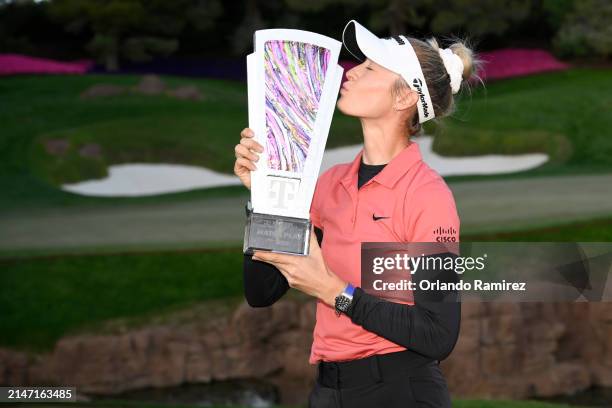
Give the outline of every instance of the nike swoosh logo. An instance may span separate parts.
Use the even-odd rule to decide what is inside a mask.
[[[375,214],[372,215],[374,221],[378,221],[377,220],[390,218],[391,217],[379,216],[375,216]]]

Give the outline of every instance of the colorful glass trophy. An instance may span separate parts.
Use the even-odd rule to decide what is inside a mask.
[[[337,63],[342,43],[326,36],[306,31],[287,29],[257,30],[254,34],[254,52],[247,57],[249,127],[254,131],[256,141],[264,147],[257,163],[257,170],[251,172],[251,193],[250,208],[247,212],[243,250],[245,254],[252,254],[254,249],[301,255],[308,255],[311,226],[309,218],[310,207],[343,74],[343,68]]]

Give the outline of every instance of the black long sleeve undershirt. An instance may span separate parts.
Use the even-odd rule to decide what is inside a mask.
[[[392,302],[369,294],[359,287],[354,290],[353,300],[347,314],[354,323],[393,342],[432,359],[443,360],[451,353],[457,341],[460,329],[461,311],[460,294],[455,291],[440,291],[432,290],[424,291],[417,289],[413,291],[414,305],[408,305]],[[453,271],[438,270],[416,273],[412,275],[412,280],[418,289],[420,279],[426,278],[431,281],[438,281],[446,283],[457,282],[457,274]],[[447,257],[457,257],[451,253],[444,253],[424,257],[423,261],[428,258]]]
[[[461,313],[461,305],[456,292],[429,291],[413,291],[415,305],[409,305],[392,302],[366,293],[360,288],[356,288],[351,306],[347,313],[352,322],[395,343],[435,360],[442,360],[448,356],[456,344],[459,332]],[[251,307],[266,307],[272,305],[283,296],[289,288],[287,280],[274,265],[262,261],[253,261],[250,255],[244,255],[243,275],[245,298]],[[359,170],[358,189],[380,171],[385,165],[367,165],[362,162]],[[452,271],[430,271],[426,279],[448,282],[455,282],[458,276]],[[315,225],[315,232],[319,245],[323,244],[323,231]],[[411,277],[417,284],[422,275],[416,273]],[[432,257],[457,256],[451,253],[432,255]]]

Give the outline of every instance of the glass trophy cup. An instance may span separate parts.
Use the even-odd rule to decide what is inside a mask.
[[[248,98],[248,122],[255,135],[254,139],[264,147],[257,164],[257,170],[251,172],[251,195],[245,228],[243,253],[252,254],[254,250],[262,250],[300,255],[307,255],[309,251],[311,224],[309,217],[311,203],[343,74],[343,68],[337,63],[342,44],[334,39],[309,31],[286,29],[257,30],[254,34],[254,52],[247,56]]]

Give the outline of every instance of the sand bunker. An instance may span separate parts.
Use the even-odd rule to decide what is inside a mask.
[[[110,165],[108,178],[63,185],[63,190],[79,194],[93,196],[142,196],[185,191],[195,189],[242,184],[236,176],[221,173],[197,166],[166,164],[133,164]],[[414,140],[419,144],[424,161],[441,175],[497,174],[523,171],[540,166],[548,160],[548,155],[539,153],[516,155],[494,155],[451,157],[440,156],[431,150],[433,137],[425,136]],[[362,147],[362,144],[326,150],[321,167],[321,172],[336,164],[351,162]]]
[[[100,196],[138,196],[177,192],[203,188],[241,184],[240,180],[236,176],[219,173],[205,168],[195,166],[168,164],[133,164],[112,165],[108,168],[109,176],[103,179],[87,181],[71,184],[64,184],[61,189],[83,195]]]

